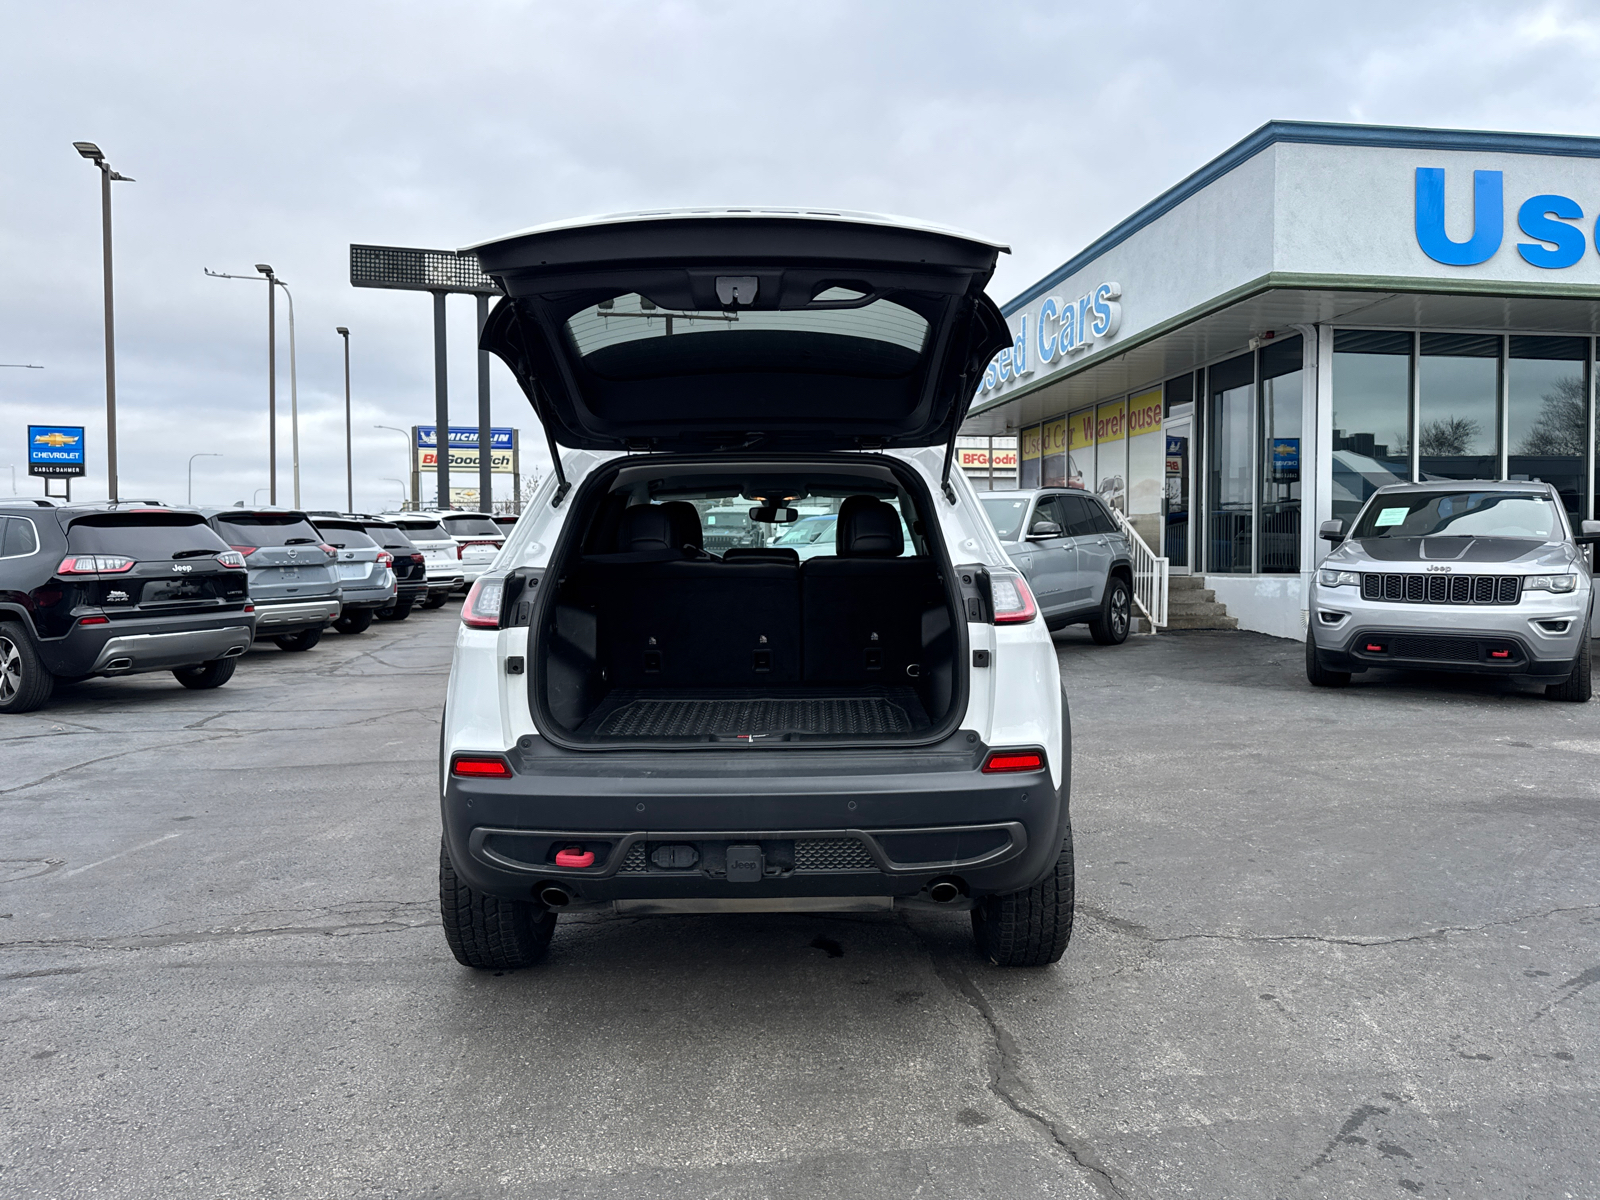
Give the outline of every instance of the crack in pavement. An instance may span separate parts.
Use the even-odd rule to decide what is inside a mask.
[[[70,765],[25,783],[0,790],[0,796],[7,796],[36,787],[83,768],[135,754],[171,749],[181,746],[190,747],[221,739],[232,734],[219,734],[214,736],[195,740],[185,740],[164,745],[149,745],[131,748]]]
[[[1386,938],[1365,938],[1350,936],[1299,934],[1258,935],[1203,932],[1173,935],[1156,935],[1149,928],[1079,901],[1076,911],[1120,932],[1152,944],[1159,944],[1198,940],[1217,940],[1250,943],[1315,943],[1362,948],[1378,947],[1435,940],[1457,933],[1471,933],[1550,917],[1559,914],[1600,910],[1600,904],[1560,907],[1471,926],[1443,926],[1422,933]]]
[[[1087,1178],[1098,1193],[1109,1200],[1126,1200],[1133,1188],[1131,1181],[1113,1175],[1088,1140],[1073,1131],[1038,1099],[1022,1075],[1022,1052],[1009,1030],[1000,1022],[988,1000],[974,982],[953,965],[941,959],[908,921],[904,925],[926,952],[935,973],[950,992],[976,1011],[987,1027],[993,1044],[988,1087],[992,1094],[1046,1138],[1055,1149],[1066,1156]]]

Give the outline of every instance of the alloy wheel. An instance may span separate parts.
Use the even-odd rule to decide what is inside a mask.
[[[0,703],[9,702],[22,688],[22,676],[21,655],[14,642],[8,637],[0,636]]]
[[[1125,587],[1118,585],[1113,593],[1111,619],[1114,634],[1119,641],[1125,636],[1128,630],[1130,618],[1130,606],[1129,597]]]

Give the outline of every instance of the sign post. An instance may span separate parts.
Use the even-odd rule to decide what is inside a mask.
[[[86,472],[84,426],[30,425],[28,429],[28,474],[46,479],[46,494],[49,495],[49,478],[64,477],[66,493],[64,498],[70,501],[71,478],[84,476]]]

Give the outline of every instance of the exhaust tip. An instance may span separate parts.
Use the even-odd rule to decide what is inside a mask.
[[[130,658],[118,658],[108,662],[103,669],[108,672],[125,670],[133,666],[133,660]]]
[[[929,885],[929,896],[935,903],[946,904],[958,900],[963,894],[965,889],[959,880],[952,878],[942,878],[935,881]]]
[[[539,891],[539,898],[547,906],[553,908],[565,907],[571,900],[569,893],[563,888],[553,885],[546,885]]]

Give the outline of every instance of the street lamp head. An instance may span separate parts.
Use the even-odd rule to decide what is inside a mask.
[[[93,161],[98,164],[104,160],[104,155],[95,143],[83,141],[73,143],[74,148],[85,158]]]
[[[273,269],[270,264],[259,263],[254,266],[257,271],[270,278],[273,276]]]
[[[349,334],[348,328],[340,326],[342,327],[336,327],[336,333],[343,337],[348,338]]]

